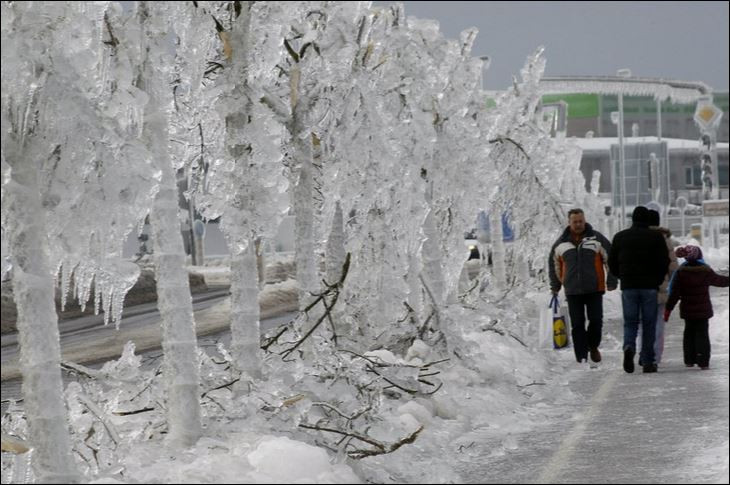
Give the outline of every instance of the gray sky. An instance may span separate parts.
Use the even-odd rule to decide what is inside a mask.
[[[629,68],[634,76],[641,76],[705,82],[716,91],[728,91],[728,73],[729,3],[725,1],[585,2],[515,2],[405,1],[406,15],[439,20],[442,32],[449,38],[458,38],[459,31],[474,26],[480,30],[473,52],[475,56],[488,55],[492,59],[485,81],[486,89],[504,89],[510,85],[513,74],[518,75],[528,55],[541,45],[545,47],[546,75],[615,75],[618,68]],[[374,5],[387,5],[395,2],[377,1]]]

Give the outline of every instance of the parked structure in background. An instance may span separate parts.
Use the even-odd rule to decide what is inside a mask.
[[[676,207],[676,199],[681,196],[685,197],[690,204],[701,205],[703,198],[700,160],[703,150],[698,140],[667,138],[660,140],[655,136],[626,138],[627,188],[627,199],[629,206],[650,201],[653,197],[650,190],[652,161],[649,156],[654,152],[659,173],[657,175],[661,195],[661,187],[668,184],[669,206]],[[589,183],[595,170],[601,171],[599,191],[608,201],[612,192],[611,167],[611,146],[618,144],[615,137],[604,137],[602,138],[576,138],[575,142],[583,150],[581,169],[586,181],[586,190],[590,190]],[[729,181],[728,143],[716,143],[718,167],[719,198],[728,198]],[[667,170],[669,177],[666,181]],[[640,182],[636,183],[637,176]]]
[[[543,113],[551,113],[560,107],[564,137],[574,137],[583,150],[581,169],[585,177],[587,190],[596,170],[601,172],[599,193],[606,199],[607,211],[618,215],[618,226],[626,225],[626,213],[630,213],[636,205],[654,204],[661,209],[663,218],[675,214],[678,196],[690,203],[684,210],[690,215],[697,208],[697,215],[701,214],[703,200],[728,199],[728,118],[722,114],[728,110],[728,93],[714,93],[705,83],[633,77],[629,69],[620,69],[615,76],[574,76],[544,77],[541,81]],[[624,137],[625,127],[631,127],[631,137]]]
[[[542,98],[544,105],[551,104],[562,101],[568,105],[566,136],[585,137],[587,132],[592,132],[595,137],[617,137],[617,126],[611,122],[610,113],[618,110],[618,95],[576,93],[547,95]],[[663,137],[682,139],[700,139],[700,130],[694,120],[697,103],[677,104],[660,101],[661,117],[661,133]],[[624,96],[624,116],[626,126],[630,128],[634,123],[638,124],[639,136],[657,136],[657,103],[652,96]],[[729,112],[729,92],[713,93],[713,102],[724,114]],[[717,142],[729,142],[729,133],[728,116],[724,115],[719,123]]]

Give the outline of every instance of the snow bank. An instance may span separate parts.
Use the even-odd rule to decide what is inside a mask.
[[[350,467],[344,464],[332,464],[325,450],[286,437],[262,436],[251,433],[232,433],[224,439],[207,437],[201,438],[197,445],[182,452],[177,452],[154,443],[136,445],[126,460],[124,482],[149,483],[356,483],[362,483]],[[121,477],[108,476],[89,483],[124,483],[116,480]]]
[[[714,315],[710,321],[709,330],[711,345],[729,346],[729,330],[728,323],[730,316],[730,299],[727,287],[722,289],[711,289],[711,295]],[[727,271],[730,258],[727,236],[723,236],[721,240],[720,248],[701,247],[702,249],[705,261],[717,272]]]
[[[715,298],[713,302],[714,310],[714,315],[710,321],[709,330],[710,340],[712,345],[716,345],[729,346],[729,332],[728,323],[730,316],[730,312],[728,308],[728,294],[726,290],[724,293],[724,298]]]

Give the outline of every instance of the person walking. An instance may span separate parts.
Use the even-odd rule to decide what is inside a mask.
[[[658,232],[663,236],[667,247],[667,251],[670,261],[668,269],[663,282],[658,289],[657,302],[657,314],[654,345],[655,361],[658,366],[661,362],[664,346],[664,322],[663,317],[665,306],[668,296],[668,286],[670,278],[678,266],[675,249],[679,245],[672,237],[671,231],[667,228],[660,226],[660,215],[658,211],[649,209],[649,218],[648,220],[649,228]],[[641,328],[639,328],[639,336],[641,340]],[[643,363],[641,360],[638,364],[643,367]]]
[[[619,278],[622,294],[622,304],[624,324],[623,367],[627,373],[634,373],[634,356],[636,352],[636,341],[639,323],[641,323],[643,336],[640,358],[645,373],[657,372],[654,351],[655,333],[657,314],[657,299],[658,289],[664,279],[668,269],[669,259],[664,238],[660,233],[649,229],[649,213],[647,207],[637,206],[632,213],[632,226],[619,232],[614,236],[609,254],[608,263],[610,272]]]
[[[601,342],[603,313],[602,298],[606,290],[611,291],[617,288],[617,280],[605,270],[610,246],[608,239],[586,222],[583,210],[578,208],[568,211],[568,225],[552,247],[548,259],[550,286],[553,294],[557,294],[563,286],[568,304],[575,357],[578,363],[586,362],[589,354],[593,362],[601,362],[599,347]],[[589,323],[586,330],[586,312]]]
[[[709,369],[711,347],[708,332],[709,319],[713,316],[713,311],[708,286],[729,287],[729,276],[718,275],[712,269],[702,258],[702,253],[700,247],[688,245],[676,248],[676,256],[686,260],[673,274],[669,286],[669,294],[663,319],[666,323],[677,302],[680,302],[680,316],[685,322],[685,326],[683,338],[683,350],[685,366],[690,367],[696,364],[703,370]]]

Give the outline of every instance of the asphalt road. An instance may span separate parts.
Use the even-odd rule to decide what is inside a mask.
[[[129,339],[136,343],[136,353],[143,356],[143,362],[157,360],[161,354],[160,345],[160,316],[155,303],[149,303],[125,309],[119,331],[112,325],[103,326],[103,316],[87,316],[60,322],[62,358],[94,368],[99,368],[107,361],[119,356],[124,345]],[[193,308],[201,347],[211,346],[220,341],[226,345],[230,344],[230,333],[227,327],[227,313],[218,311],[211,316],[206,311],[215,310],[214,306],[223,303],[228,296],[228,287],[219,287],[193,296]],[[2,400],[20,398],[21,379],[19,379],[17,334],[2,335]],[[262,313],[261,326],[262,332],[286,322],[295,315],[285,306],[268,309]],[[65,383],[72,379],[67,372],[63,372]]]

